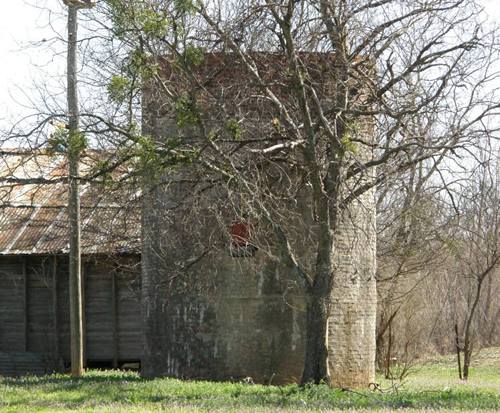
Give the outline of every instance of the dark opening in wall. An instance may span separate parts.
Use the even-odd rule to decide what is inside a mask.
[[[87,360],[86,367],[88,369],[95,369],[104,370],[113,369],[113,360]],[[123,370],[140,371],[140,360],[119,360],[117,369]],[[64,367],[69,370],[71,365],[67,362]]]
[[[90,369],[112,369],[113,367],[113,361],[111,360],[87,360],[86,367]]]
[[[230,251],[231,257],[254,257],[258,248],[250,242],[250,239],[253,231],[252,224],[242,221],[236,221],[229,227],[229,231],[231,238]]]

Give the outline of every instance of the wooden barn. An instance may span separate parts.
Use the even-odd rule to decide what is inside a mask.
[[[66,206],[66,162],[64,156],[45,153],[4,152],[0,165],[1,176],[0,197],[0,375],[15,375],[63,370],[70,360],[67,221]],[[96,184],[85,184],[83,180],[81,193],[82,237],[82,267],[84,306],[85,359],[88,366],[118,367],[124,363],[139,362],[142,354],[140,296],[140,219],[135,198],[124,190],[114,191]],[[82,162],[82,174],[90,174],[100,155],[96,153],[87,153]]]

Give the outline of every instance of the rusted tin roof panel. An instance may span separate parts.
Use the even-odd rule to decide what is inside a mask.
[[[50,230],[51,225],[57,217],[58,210],[51,208],[35,207],[29,219],[26,223],[25,228],[20,230],[17,235],[15,242],[11,244],[10,249],[11,253],[30,251],[36,252],[36,245],[46,232]]]
[[[29,224],[30,218],[35,208],[5,208],[0,211],[0,251],[9,251],[19,236]]]
[[[10,154],[4,150],[0,162],[0,254],[39,254],[68,252],[68,240],[67,191],[67,163],[65,157],[60,155],[53,156],[42,151],[26,152],[14,151]],[[139,252],[140,212],[136,201],[132,200],[126,189],[113,190],[96,184],[83,183],[81,186],[82,254],[106,254],[120,252]],[[103,154],[93,151],[82,158],[81,173],[83,177],[90,173]]]

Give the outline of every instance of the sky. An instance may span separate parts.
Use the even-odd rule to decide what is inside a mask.
[[[34,47],[34,42],[39,42],[54,36],[53,31],[48,22],[60,23],[64,20],[52,13],[49,20],[49,9],[61,13],[61,0],[8,0],[1,3],[4,7],[0,11],[0,122],[10,119],[14,119],[28,110],[22,108],[22,104],[26,104],[26,97],[33,88],[35,83],[52,70],[61,70],[64,76],[64,67],[55,67],[52,63],[52,56],[38,47]]]
[[[64,35],[65,19],[61,0],[4,0],[2,3],[3,7],[0,12],[0,129],[4,125],[22,117],[29,109],[22,106],[27,104],[30,94],[35,92],[35,84],[50,76],[58,75],[64,76],[63,55],[58,62],[54,62],[50,52],[33,46],[33,42],[39,42],[45,39],[50,43],[50,39],[54,34],[52,27]],[[492,20],[500,22],[500,2],[496,0],[482,0],[488,14]]]

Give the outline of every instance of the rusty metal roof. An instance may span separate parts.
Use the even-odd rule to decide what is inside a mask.
[[[43,151],[2,150],[0,161],[0,255],[27,254],[45,254],[66,253],[69,248],[68,238],[67,191],[67,162],[65,154],[51,154]],[[140,249],[140,223],[139,192],[130,187],[114,189],[101,184],[82,181],[81,188],[81,232],[82,254],[138,253]],[[98,160],[102,159],[103,153],[90,151],[82,157],[80,169],[82,178],[88,177],[95,168]]]

